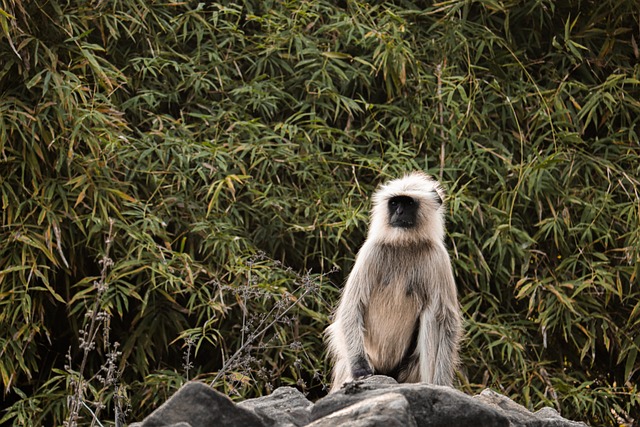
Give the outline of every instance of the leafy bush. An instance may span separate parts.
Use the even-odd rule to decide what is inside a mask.
[[[387,2],[259,1],[203,3],[2,0],[0,11],[0,192],[2,199],[0,243],[0,375],[4,389],[4,422],[27,425],[87,424],[93,417],[140,419],[189,378],[197,377],[232,395],[257,396],[280,384],[295,384],[313,397],[322,396],[326,380],[321,333],[367,227],[368,197],[378,183],[416,168],[439,176],[449,191],[448,242],[467,323],[458,388],[471,393],[492,386],[532,409],[551,404],[568,417],[608,426],[639,418],[640,234],[639,48],[636,1],[507,1]]]

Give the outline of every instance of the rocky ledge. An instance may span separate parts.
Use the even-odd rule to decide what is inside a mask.
[[[488,389],[472,397],[452,388],[422,384],[399,384],[389,377],[375,376],[347,384],[342,389],[319,400],[314,404],[295,388],[282,386],[268,396],[248,400],[235,404],[226,396],[221,394],[204,384],[196,382],[187,383],[168,400],[140,423],[132,423],[130,427],[212,427],[216,426],[297,427],[329,427],[342,426],[375,427],[434,427],[438,426],[479,427],[489,426],[564,427],[585,427],[585,423],[570,421],[561,417],[555,409],[547,407],[535,412],[531,412],[507,397]]]

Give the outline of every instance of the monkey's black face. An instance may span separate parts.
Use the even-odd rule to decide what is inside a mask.
[[[419,202],[408,196],[397,196],[392,198],[388,201],[389,219],[389,223],[392,227],[405,228],[411,228],[415,226],[417,221],[417,215],[419,206]]]

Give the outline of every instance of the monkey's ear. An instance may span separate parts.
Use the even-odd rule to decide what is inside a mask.
[[[443,204],[443,200],[442,199],[438,193],[438,192],[434,190],[433,192],[434,196],[434,200],[439,204],[437,205],[441,205]]]

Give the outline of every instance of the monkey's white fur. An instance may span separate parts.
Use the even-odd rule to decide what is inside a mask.
[[[337,390],[345,383],[354,379],[354,375],[383,374],[394,376],[400,382],[422,382],[441,385],[451,385],[455,368],[458,362],[458,345],[461,328],[461,316],[450,260],[444,244],[444,194],[438,182],[421,172],[415,172],[398,179],[392,180],[375,191],[368,237],[357,255],[355,264],[348,278],[332,324],[326,330],[329,354],[334,363],[331,392]],[[388,201],[395,196],[408,196],[418,203],[416,225],[410,229],[390,226]]]

